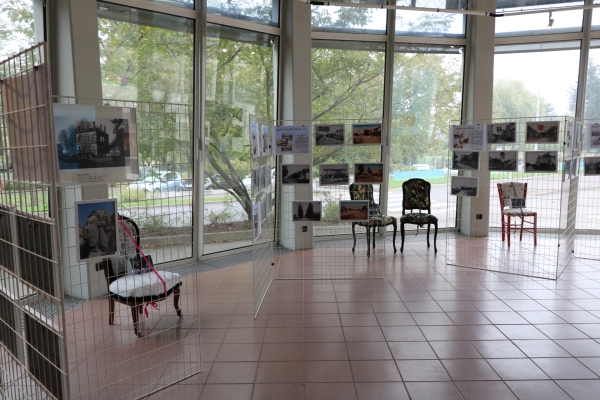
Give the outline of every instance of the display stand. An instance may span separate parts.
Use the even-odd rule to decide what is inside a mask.
[[[574,119],[569,117],[538,117],[480,121],[474,121],[475,124],[493,125],[494,129],[486,131],[487,144],[482,151],[451,148],[449,164],[454,170],[448,176],[448,207],[447,224],[448,228],[446,238],[446,250],[447,264],[541,278],[556,279],[562,274],[572,258],[577,207],[577,193],[579,177],[574,166],[571,170],[571,160],[578,156],[575,134],[576,125]],[[557,131],[547,129],[536,132],[534,126],[540,127],[550,121],[555,121],[558,125]],[[518,203],[523,196],[516,191],[526,189],[525,204]],[[450,128],[451,144],[453,139],[452,125],[461,125],[461,121],[453,121]],[[515,123],[510,133],[506,133],[506,123]],[[502,220],[507,222],[509,215],[511,226],[503,228]],[[501,201],[498,183],[505,190]],[[531,227],[521,234],[521,222],[524,218],[524,228]],[[476,183],[476,193],[470,189]],[[527,122],[534,123],[527,129]]]

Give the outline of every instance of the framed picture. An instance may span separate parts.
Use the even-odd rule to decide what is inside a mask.
[[[265,182],[266,184],[265,177],[265,166],[263,165],[258,168],[259,174],[259,186],[258,191],[261,192],[265,189]]]
[[[475,151],[453,151],[453,158],[452,169],[457,170],[479,170],[479,152]]]
[[[509,122],[507,123],[501,123],[491,124],[487,125],[487,139],[488,143],[502,144],[507,143],[516,143],[516,122]]]
[[[526,143],[558,143],[560,121],[533,121],[526,123]]]
[[[584,175],[592,176],[596,176],[600,175],[600,157],[584,157]]]
[[[121,229],[117,219],[118,212],[117,207],[117,199],[105,199],[103,200],[80,201],[74,202],[75,214],[75,219],[77,222],[78,235],[77,256],[77,262],[96,261],[108,257],[116,255],[120,246],[117,229]]]
[[[270,144],[268,136],[268,127],[265,125],[261,125],[261,131],[262,147],[262,151],[261,155],[264,156],[269,156],[270,154]]]
[[[381,184],[383,181],[383,163],[354,163],[354,183],[361,184]]]
[[[382,123],[372,123],[370,124],[352,124],[352,145],[382,145]]]
[[[456,150],[484,151],[486,149],[487,135],[486,125],[478,124],[472,125],[452,125],[450,139],[451,139],[450,148]]]
[[[273,144],[272,146],[274,155],[299,154],[311,154],[311,143],[312,143],[308,126],[302,125],[300,126],[274,126],[272,138]]]
[[[557,172],[557,167],[558,151],[532,151],[530,152],[525,152],[525,172]]]
[[[261,224],[260,209],[260,202],[259,202],[253,206],[252,212],[253,220],[252,218],[253,236],[253,240],[257,240],[261,233],[262,228]]]
[[[567,122],[567,130],[565,136],[565,143],[566,149],[573,149],[575,140],[575,133],[574,126],[573,122]]]
[[[587,136],[587,148],[589,149],[593,149],[600,148],[600,124],[598,123],[593,123],[595,124],[590,124],[588,125]]]
[[[340,214],[340,221],[363,222],[367,222],[369,218],[369,200],[340,200],[339,204]]]
[[[583,131],[583,124],[579,122],[575,122],[575,145],[574,150],[580,150],[582,149]]]
[[[338,185],[349,185],[349,163],[343,163],[341,164],[319,164],[319,186]]]
[[[344,145],[345,137],[345,128],[343,124],[328,125],[324,124],[314,125],[315,141],[315,146],[337,146]]]
[[[478,197],[478,184],[479,178],[456,176],[452,176],[451,183],[451,195],[461,197]]]
[[[322,207],[322,201],[292,201],[293,222],[316,222],[321,221]]]
[[[281,166],[282,184],[311,184],[311,169],[309,164],[282,164]]]
[[[490,171],[517,171],[518,161],[518,151],[491,151],[488,153],[489,159],[489,163],[488,163]]]
[[[259,170],[257,169],[252,169],[251,174],[251,178],[252,192],[254,197],[257,197],[260,192],[259,181],[260,183],[259,176]]]
[[[251,151],[251,155],[254,159],[254,157],[258,157],[260,154],[259,134],[258,129],[258,123],[255,121],[251,121],[250,126],[250,133]]]

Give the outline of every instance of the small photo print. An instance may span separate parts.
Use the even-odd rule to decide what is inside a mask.
[[[315,146],[339,146],[344,144],[345,138],[345,129],[343,124],[329,125],[314,125],[315,139]]]
[[[370,124],[352,124],[352,141],[353,145],[382,145],[382,123],[372,123]]]
[[[319,164],[319,186],[338,185],[349,185],[349,163],[344,163],[342,164]]]
[[[292,201],[293,222],[317,222],[321,220],[322,201]]]
[[[452,169],[457,170],[479,170],[479,152],[473,151],[453,151],[453,158]]]
[[[270,187],[272,184],[272,173],[271,164],[266,164],[265,169],[265,187]]]
[[[509,143],[516,143],[516,122],[509,122],[507,123],[503,123],[491,124],[487,125],[487,139],[488,143],[494,143],[498,144]]]
[[[579,175],[580,163],[580,158],[578,157],[574,158],[573,157],[571,164],[571,177],[573,178]]]
[[[266,183],[265,176],[265,166],[261,166],[257,169],[259,170],[259,192],[262,192],[265,188],[266,187],[265,184]]]
[[[517,171],[518,159],[518,151],[489,151],[489,171]]]
[[[262,156],[269,156],[270,154],[270,149],[269,145],[270,145],[268,134],[268,127],[265,125],[261,125],[261,129],[262,147]]]
[[[531,152],[525,152],[525,172],[557,172],[557,167],[558,151],[533,151]]]
[[[584,157],[584,175],[595,176],[596,176],[600,175],[600,157]]]
[[[383,181],[383,163],[354,163],[354,183],[365,184],[381,184]]]
[[[571,177],[571,159],[566,159],[568,160],[565,160],[563,168],[563,177],[562,181],[569,180]]]
[[[598,123],[593,123],[595,124],[590,124],[588,125],[587,136],[587,148],[590,149],[600,148],[600,124]]]
[[[262,225],[261,227],[260,208],[260,202],[256,204],[255,204],[252,209],[253,213],[252,225],[253,229],[253,236],[254,240],[258,239],[261,233]]]
[[[363,222],[367,222],[369,218],[369,200],[340,200],[339,204],[340,214],[340,221]]]
[[[257,197],[260,192],[260,188],[259,171],[258,169],[252,169],[251,174],[252,188],[252,192],[254,197]]]
[[[282,164],[281,166],[282,184],[310,184],[311,179],[311,170],[309,164]]]
[[[80,201],[74,203],[78,232],[77,261],[80,262],[99,260],[117,254],[119,247],[119,235],[117,235],[118,224],[117,199],[106,199],[104,200]]]
[[[260,201],[260,205],[261,211],[260,213],[261,217],[261,221],[264,221],[267,217],[268,216],[267,211],[266,204],[267,206],[266,196],[263,196]]]
[[[532,122],[526,122],[526,143],[558,143],[559,129],[560,124],[559,121],[536,121]]]
[[[478,178],[456,176],[452,176],[451,185],[451,195],[455,196],[464,197],[478,197]]]
[[[252,157],[257,157],[260,155],[259,142],[259,137],[258,126],[257,122],[253,121],[251,121],[250,126],[251,152]]]

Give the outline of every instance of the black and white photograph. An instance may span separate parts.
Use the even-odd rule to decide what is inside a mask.
[[[252,217],[253,236],[254,240],[257,240],[261,233],[262,228],[261,224],[260,207],[260,203],[258,203],[253,206],[252,213]]]
[[[268,127],[265,125],[261,125],[261,129],[262,147],[262,156],[269,156],[270,154],[270,142],[268,136]]]
[[[574,142],[575,136],[574,126],[573,122],[567,122],[566,126],[567,126],[565,137],[565,143],[566,149],[573,149]]]
[[[309,164],[282,164],[281,166],[282,184],[310,184],[311,180],[311,170]]]
[[[259,174],[259,186],[258,191],[261,192],[265,189],[266,186],[265,185],[266,180],[265,179],[265,166],[263,165],[258,168]]]
[[[530,152],[525,152],[525,172],[557,172],[557,167],[558,151],[532,151]]]
[[[252,157],[258,157],[260,154],[260,144],[258,128],[258,123],[254,121],[251,121],[250,126],[250,133],[251,149],[251,153]]]
[[[456,176],[452,176],[451,183],[451,196],[468,197],[478,197],[478,178]]]
[[[596,176],[600,175],[600,157],[584,157],[584,175],[592,176]]]
[[[526,143],[557,143],[559,135],[559,128],[560,124],[559,121],[535,121],[531,122],[526,122]]]
[[[259,183],[260,182],[259,178],[259,170],[257,169],[252,169],[251,173],[251,177],[252,193],[254,197],[257,197],[260,192]]]
[[[506,123],[501,123],[491,124],[487,125],[487,139],[488,143],[500,144],[507,143],[516,143],[516,122],[508,122]]]
[[[320,124],[314,126],[315,140],[315,146],[339,146],[344,144],[345,138],[345,128],[343,124],[339,124],[331,125]]]
[[[600,124],[596,123],[592,124],[588,124],[587,134],[587,148],[589,149],[593,149],[600,148]]]
[[[452,169],[457,170],[479,170],[479,152],[473,151],[453,151],[453,158]]]
[[[372,123],[370,124],[352,124],[352,145],[382,145],[382,123]]]
[[[488,167],[490,171],[517,171],[518,159],[518,151],[490,151],[489,154],[489,167]]]
[[[319,164],[319,186],[338,185],[349,185],[349,163],[343,163],[341,164]]]
[[[80,262],[99,260],[117,254],[119,247],[119,235],[117,234],[118,224],[117,217],[118,213],[117,208],[117,199],[106,199],[102,200],[81,201],[75,202],[75,218],[77,222],[78,243],[77,250],[77,261]]]
[[[369,200],[340,200],[339,204],[340,214],[340,221],[363,222],[368,221],[369,217]]]
[[[133,174],[139,174],[138,159],[136,117],[136,110],[132,108],[74,105],[55,104],[53,108],[56,137],[56,145],[61,181],[65,183],[77,182],[82,183],[119,182],[133,179]]]
[[[293,222],[316,222],[321,221],[322,205],[322,201],[292,201]]]
[[[381,184],[383,181],[383,163],[354,163],[354,183],[361,184]]]

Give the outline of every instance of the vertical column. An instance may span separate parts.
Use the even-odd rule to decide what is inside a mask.
[[[282,74],[280,98],[281,119],[291,121],[295,124],[301,123],[309,125],[312,119],[311,98],[311,10],[310,5],[293,0],[284,0],[281,26],[283,27],[282,34],[281,52]],[[280,221],[280,242],[282,246],[295,250],[305,249],[313,247],[313,229],[312,224],[292,223],[292,200],[312,200],[312,185],[282,186],[281,193],[279,217]],[[299,155],[281,156],[281,163],[300,163],[312,165],[312,154],[308,155]],[[302,231],[304,226],[307,226],[306,232]]]
[[[486,122],[492,119],[493,105],[493,82],[495,22],[493,18],[481,16],[472,16],[468,32],[470,43],[467,62],[466,91],[464,102],[463,119],[468,123],[474,122],[478,123],[482,121]],[[458,206],[460,211],[457,223],[460,230],[465,235],[475,237],[483,237],[488,235],[489,223],[490,175],[488,168],[488,158],[480,157],[480,171],[465,172],[465,176],[479,177],[479,191],[477,198],[460,197]],[[495,1],[491,3],[477,2],[477,10],[495,9]],[[481,219],[477,219],[477,215],[481,215]]]

